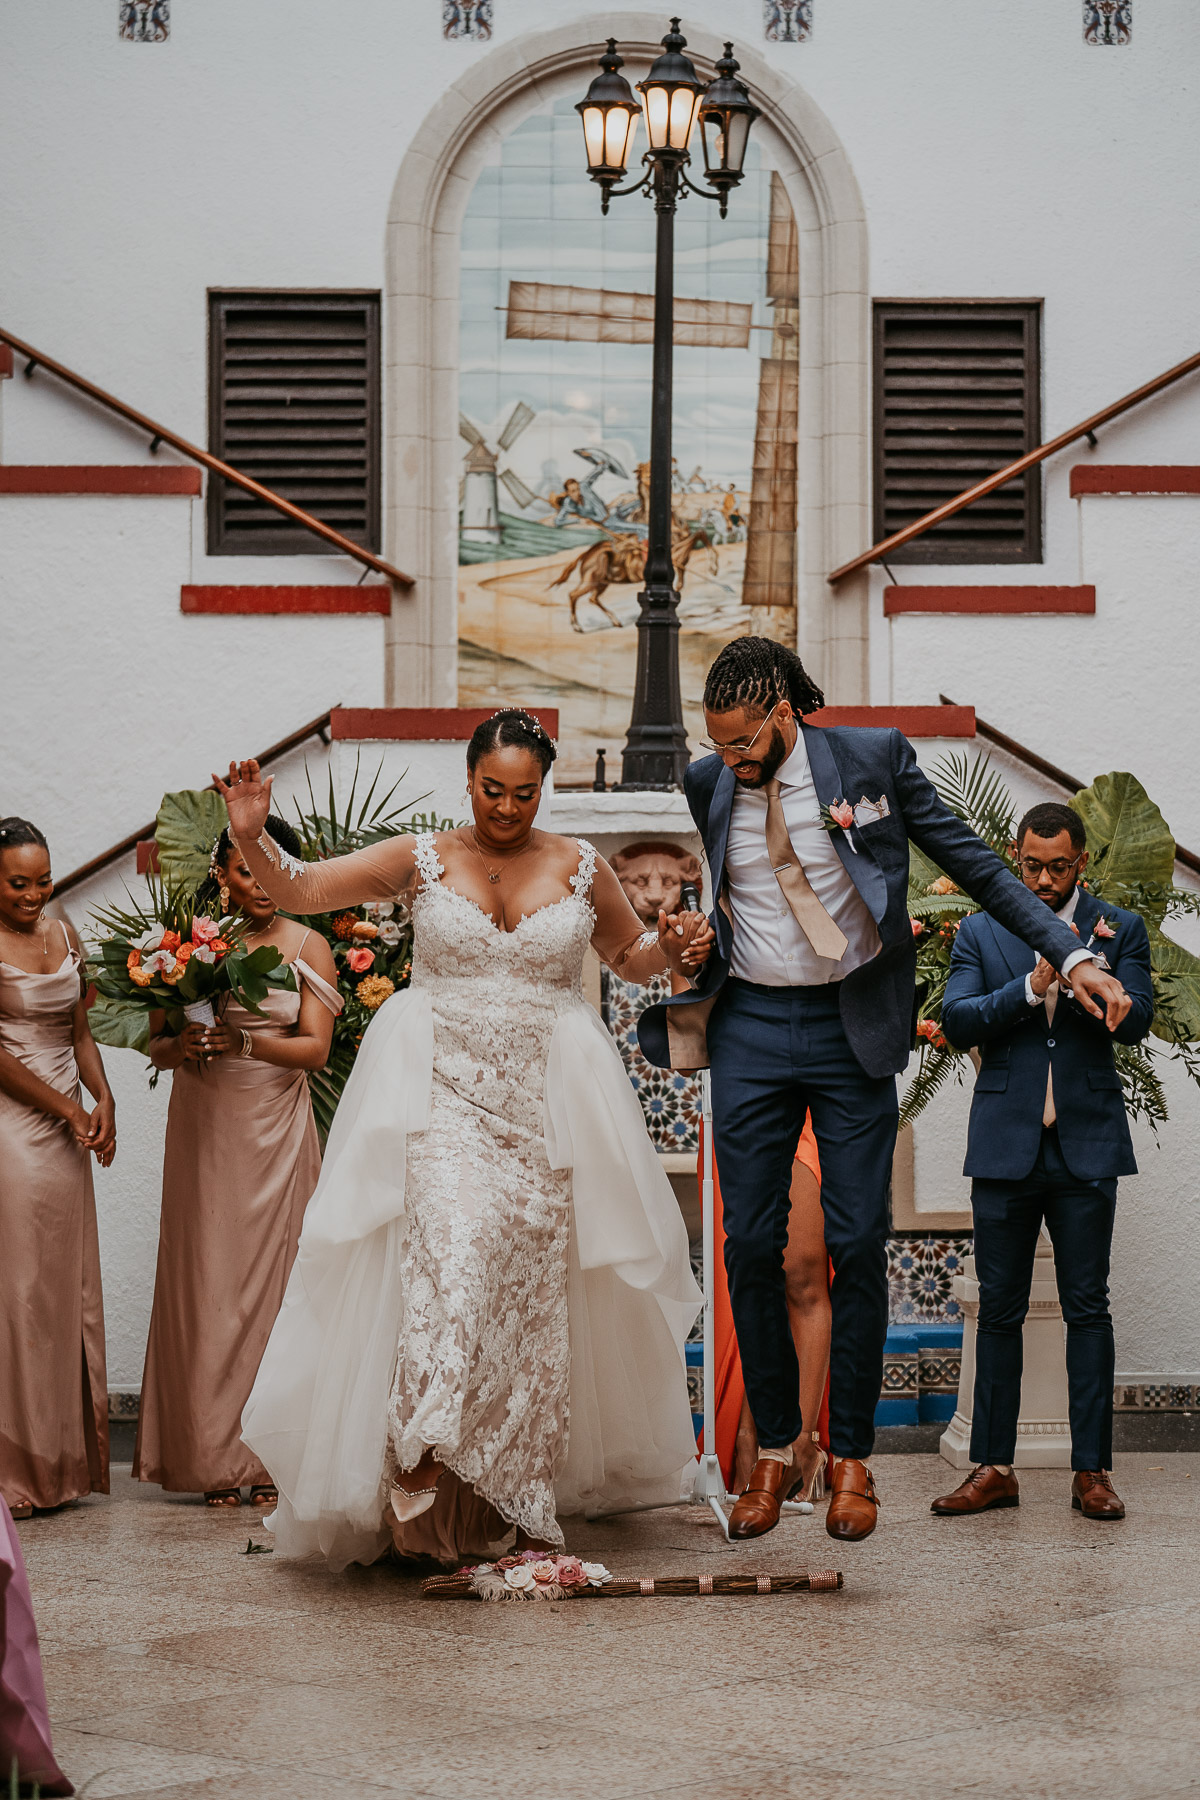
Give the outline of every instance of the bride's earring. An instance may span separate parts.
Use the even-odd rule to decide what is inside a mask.
[[[219,904],[223,913],[228,909],[230,894],[228,887],[222,883],[219,888]]]

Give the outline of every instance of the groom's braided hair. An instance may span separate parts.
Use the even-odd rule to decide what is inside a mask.
[[[823,708],[824,694],[808,675],[798,655],[776,641],[763,637],[747,636],[732,640],[719,654],[708,671],[703,696],[704,709],[718,714],[741,708],[766,716],[781,700],[788,700],[798,718]]]

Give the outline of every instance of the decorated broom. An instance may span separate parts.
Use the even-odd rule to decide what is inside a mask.
[[[467,1568],[452,1574],[430,1577],[421,1584],[422,1597],[433,1600],[478,1599],[487,1601],[659,1596],[745,1596],[836,1591],[844,1586],[841,1572],[832,1570],[771,1574],[614,1577],[602,1564],[586,1563],[572,1556],[530,1551]]]

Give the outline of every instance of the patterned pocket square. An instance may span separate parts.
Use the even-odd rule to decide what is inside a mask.
[[[886,795],[881,795],[878,801],[872,801],[864,795],[854,807],[854,822],[856,826],[861,827],[890,817],[890,809]]]

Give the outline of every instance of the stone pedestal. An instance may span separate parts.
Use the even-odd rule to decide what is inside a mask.
[[[1023,1372],[1020,1415],[1014,1464],[1018,1467],[1069,1468],[1071,1461],[1064,1331],[1051,1247],[1041,1239],[1036,1257],[1030,1303],[1023,1334]],[[956,1469],[972,1466],[969,1447],[972,1423],[979,1289],[973,1257],[965,1259],[964,1274],[954,1278],[954,1293],[963,1311],[962,1360],[957,1409],[940,1442],[941,1455]]]

